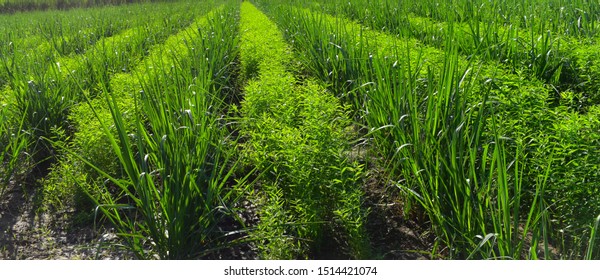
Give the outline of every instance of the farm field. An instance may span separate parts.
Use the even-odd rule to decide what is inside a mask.
[[[25,1],[0,1],[0,6],[18,3],[24,8],[0,12],[0,259],[533,259],[600,259],[600,4],[593,1],[532,0],[528,1],[470,0],[439,1],[345,0],[238,0],[112,1],[84,1]]]

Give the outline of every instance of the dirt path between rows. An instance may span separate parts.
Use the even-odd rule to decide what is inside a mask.
[[[73,211],[42,211],[39,203],[41,189],[37,187],[16,185],[9,187],[0,201],[0,259],[11,259],[15,260],[32,259],[123,259],[129,255],[115,247],[116,235],[105,229],[100,230],[94,234],[93,226],[74,226],[69,218],[73,216]]]

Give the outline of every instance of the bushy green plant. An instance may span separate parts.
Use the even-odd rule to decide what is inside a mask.
[[[0,98],[0,162],[2,165],[0,168],[0,199],[2,198],[5,190],[11,182],[17,179],[19,173],[25,169],[27,160],[24,160],[24,153],[27,149],[27,136],[22,130],[24,117],[19,117],[14,115],[14,112],[9,109],[8,104],[4,103],[6,100],[4,94],[10,94],[9,89],[4,89]]]
[[[268,170],[261,181],[265,187],[256,200],[259,204],[261,221],[255,235],[264,238],[265,242],[259,244],[263,258],[273,259],[306,258],[312,254],[319,255],[321,250],[327,250],[328,234],[346,240],[346,252],[339,252],[355,258],[366,257],[367,251],[364,230],[364,212],[361,208],[361,191],[357,186],[360,176],[361,167],[345,158],[344,152],[349,149],[346,128],[350,125],[344,109],[336,98],[314,81],[297,81],[288,70],[292,57],[277,27],[263,14],[249,3],[243,3],[242,8],[241,65],[247,80],[240,112],[242,116],[240,132],[249,140],[243,145],[245,157],[251,165]],[[248,72],[248,69],[256,69],[255,73]]]
[[[111,93],[106,95],[110,119],[114,121],[114,133],[94,108],[90,107],[124,174],[121,179],[105,172],[104,168],[79,156],[80,160],[91,166],[118,189],[119,193],[104,197],[92,196],[102,213],[112,221],[130,249],[140,258],[178,259],[203,257],[224,246],[231,246],[234,236],[219,228],[226,219],[235,219],[235,212],[232,207],[240,191],[235,188],[244,184],[246,178],[240,178],[231,186],[236,163],[230,161],[233,155],[227,148],[226,141],[230,141],[218,117],[221,110],[220,88],[228,82],[219,80],[221,76],[194,76],[201,68],[209,73],[218,73],[232,66],[235,37],[233,14],[215,11],[199,22],[200,31],[207,27],[210,32],[200,33],[197,29],[185,31],[167,42],[170,52],[157,49],[150,61],[154,67],[148,68],[147,63],[141,66],[149,71],[141,73],[134,87],[142,87],[142,94],[134,97],[124,104],[117,87],[113,87]],[[144,112],[144,118],[135,113],[127,122],[123,115],[123,105],[138,107],[134,112]],[[230,58],[208,60],[200,53],[193,53],[194,48],[214,50],[214,58]],[[135,209],[137,218],[123,212],[124,207]],[[185,42],[183,38],[190,39],[190,46]],[[189,56],[193,54],[202,56],[194,58]],[[128,126],[129,121],[133,126],[133,130]],[[221,86],[213,88],[215,82]]]
[[[129,10],[110,8],[95,9],[84,12],[51,12],[36,14],[5,16],[11,19],[1,24],[0,47],[2,65],[0,73],[1,86],[11,89],[5,93],[13,95],[8,100],[21,121],[14,120],[13,125],[19,124],[29,139],[26,145],[33,165],[37,171],[33,176],[43,176],[58,155],[56,148],[52,146],[51,141],[61,142],[70,139],[76,127],[75,122],[69,116],[71,109],[78,103],[84,100],[83,95],[99,89],[97,83],[102,79],[109,79],[107,71],[117,72],[116,67],[121,71],[129,63],[135,63],[136,59],[124,63],[123,59],[130,59],[135,57],[122,58],[119,62],[111,56],[100,56],[101,53],[140,54],[136,57],[143,56],[145,49],[171,32],[189,23],[191,12],[174,16],[167,13],[158,13],[151,25],[159,28],[139,34],[135,41],[122,39],[132,34],[126,32],[117,36],[109,37],[128,27],[132,22],[142,25],[141,16],[149,10],[156,9],[160,6],[141,5]],[[182,11],[195,4],[188,2],[183,2],[168,11]],[[96,42],[112,44],[110,49],[95,47]],[[127,17],[128,20],[113,21],[119,17]],[[55,15],[51,21],[49,15]]]
[[[174,16],[161,12],[147,27],[136,27],[110,37],[101,39],[98,44],[82,55],[62,59],[50,68],[55,70],[53,78],[70,91],[79,92],[79,95],[72,97],[79,105],[70,108],[68,118],[75,130],[73,137],[67,145],[81,157],[112,176],[119,177],[123,175],[121,167],[96,115],[102,120],[111,119],[110,105],[105,98],[94,98],[96,94],[106,90],[118,93],[117,103],[122,108],[128,108],[122,111],[128,132],[135,129],[134,116],[141,113],[132,109],[133,96],[142,89],[138,73],[144,73],[148,65],[139,62],[146,55],[148,60],[157,60],[162,54],[163,45],[157,44],[163,41],[170,47],[178,45],[178,41],[195,31],[197,22],[191,27],[185,17],[178,23],[169,24]],[[108,193],[102,189],[94,190],[92,186],[97,185],[103,186],[106,179],[77,158],[66,154],[54,168],[44,183],[50,201],[73,201],[70,193],[83,198],[81,191],[92,192],[100,196]],[[78,184],[66,184],[64,178],[71,171]],[[78,198],[76,204],[77,208],[88,207],[90,203]],[[167,36],[185,26],[189,27],[174,36]],[[175,11],[189,5],[185,3],[175,6]],[[96,109],[95,115],[90,109],[89,105]],[[111,126],[111,131],[116,134],[115,128]],[[185,48],[184,44],[179,49]]]

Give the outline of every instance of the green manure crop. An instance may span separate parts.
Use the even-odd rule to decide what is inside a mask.
[[[240,110],[241,118],[240,133],[248,139],[243,145],[243,149],[250,164],[266,171],[258,182],[261,186],[254,199],[260,208],[259,213],[260,222],[253,234],[264,241],[258,244],[261,256],[268,259],[304,258],[332,249],[326,245],[336,236],[343,238],[347,252],[338,252],[356,258],[366,257],[367,251],[364,229],[364,210],[360,208],[362,192],[358,185],[361,167],[344,156],[348,148],[347,140],[350,136],[345,129],[350,125],[344,109],[336,98],[313,80],[299,81],[291,73],[294,58],[276,25],[249,3],[243,3],[240,27],[241,31],[240,54],[242,77],[246,83]]]

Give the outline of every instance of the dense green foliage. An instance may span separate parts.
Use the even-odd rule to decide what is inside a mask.
[[[264,6],[288,32],[288,38],[303,55],[309,71],[329,82],[332,89],[357,109],[357,119],[366,124],[373,137],[375,151],[386,159],[383,164],[393,182],[422,206],[450,250],[448,254],[454,257],[486,257],[539,258],[543,252],[544,258],[581,257],[586,248],[588,226],[600,210],[595,186],[572,182],[574,178],[586,178],[583,182],[597,182],[597,156],[586,156],[594,153],[598,137],[596,105],[592,105],[589,112],[575,111],[578,96],[573,89],[550,84],[509,66],[478,55],[462,57],[459,43],[464,33],[451,29],[445,30],[443,43],[433,48],[401,32],[387,35],[349,21],[340,16],[321,15],[321,6],[308,5],[313,11],[298,9],[293,6],[270,5],[263,1]],[[386,5],[368,7],[372,17],[386,19]],[[543,239],[541,251],[526,236]],[[548,256],[552,246],[561,247],[561,255]],[[571,157],[569,153],[586,150],[580,157]],[[512,221],[512,229],[501,233],[508,221]],[[493,250],[483,251],[483,243],[492,244]],[[558,104],[551,92],[559,90],[560,96]],[[480,245],[475,236],[488,237]],[[565,191],[565,186],[579,186],[571,191]],[[504,189],[505,199],[499,195]],[[345,6],[337,4],[338,10]]]
[[[258,195],[261,221],[255,234],[266,241],[261,247],[263,257],[270,259],[304,258],[323,250],[330,250],[333,236],[339,236],[349,243],[350,252],[341,252],[356,258],[365,257],[364,214],[361,208],[361,191],[358,185],[360,166],[349,161],[345,155],[349,148],[347,140],[351,137],[346,130],[350,124],[338,100],[313,80],[297,81],[289,70],[294,59],[277,28],[265,15],[248,3],[242,3],[242,10],[240,55],[243,79],[247,82],[240,111],[242,116],[240,132],[249,139],[243,146],[249,163],[267,172],[261,181],[262,189]],[[312,246],[313,252],[307,251]]]
[[[159,17],[155,20],[157,26],[137,27],[111,37],[107,37],[83,55],[64,59],[57,63],[69,71],[60,71],[55,78],[71,90],[82,94],[72,98],[77,102],[69,111],[69,121],[75,129],[69,144],[72,149],[76,150],[78,155],[93,164],[101,167],[103,171],[114,176],[118,174],[119,166],[116,160],[116,156],[102,130],[101,122],[95,117],[95,113],[102,119],[109,119],[111,115],[107,101],[103,98],[95,98],[104,91],[115,92],[121,101],[119,103],[122,108],[133,108],[132,94],[142,90],[140,79],[144,77],[139,75],[147,72],[153,65],[145,65],[150,63],[162,64],[163,48],[180,44],[177,42],[197,29],[197,23],[193,23],[181,32],[179,36],[168,36],[180,29],[166,25],[171,19]],[[68,155],[63,159],[54,168],[45,181],[49,191],[47,198],[59,203],[70,199],[60,194],[62,192],[78,192],[74,185],[82,185],[81,181],[76,184],[71,180],[64,178],[75,177],[87,177],[83,181],[103,181],[96,172],[87,167],[78,160]],[[133,128],[132,124],[134,116],[132,111],[126,118],[130,132]],[[196,14],[202,15],[211,7],[198,5]],[[95,109],[96,113],[91,111],[86,101]],[[191,8],[185,4],[184,8]]]
[[[220,1],[183,1],[148,3],[57,11],[33,11],[0,16],[0,197],[20,184],[43,188],[43,211],[72,208],[79,223],[90,224],[109,221],[123,243],[140,259],[214,258],[235,245],[262,259],[379,258],[371,243],[366,194],[391,186],[397,191],[406,219],[419,218],[435,237],[425,254],[429,258],[460,259],[599,259],[598,230],[600,207],[600,120],[599,5],[593,1],[532,0],[528,1],[471,0],[440,1],[290,0]],[[30,3],[74,3],[70,1],[20,1]],[[102,1],[82,1],[84,6]]]
[[[152,49],[148,57],[130,74],[119,74],[111,79],[110,93],[105,92],[105,99],[97,99],[81,106],[76,116],[85,123],[80,124],[81,130],[76,134],[75,149],[70,151],[72,160],[65,162],[60,174],[79,184],[90,184],[85,188],[101,211],[113,222],[137,256],[143,258],[179,259],[204,256],[225,240],[226,232],[221,232],[217,227],[230,210],[233,191],[225,183],[232,175],[224,132],[218,119],[223,101],[221,88],[228,83],[230,69],[235,49],[235,15],[232,10],[214,12],[200,19],[189,28],[169,38],[163,45]],[[95,170],[101,177],[89,182],[89,171],[74,178],[72,168],[78,166],[77,162],[83,162]],[[122,209],[135,208],[141,220],[136,222]],[[100,178],[108,178],[118,191],[111,193]],[[198,52],[194,50],[210,50],[210,52]],[[147,243],[153,243],[148,252]],[[89,111],[94,114],[85,118]]]
[[[135,3],[146,2],[157,2],[157,0],[0,0],[0,13],[7,13],[24,12],[36,10],[59,9],[61,10],[77,8],[88,8],[97,6],[112,5],[118,5]],[[174,2],[167,0],[159,0],[162,1]]]

